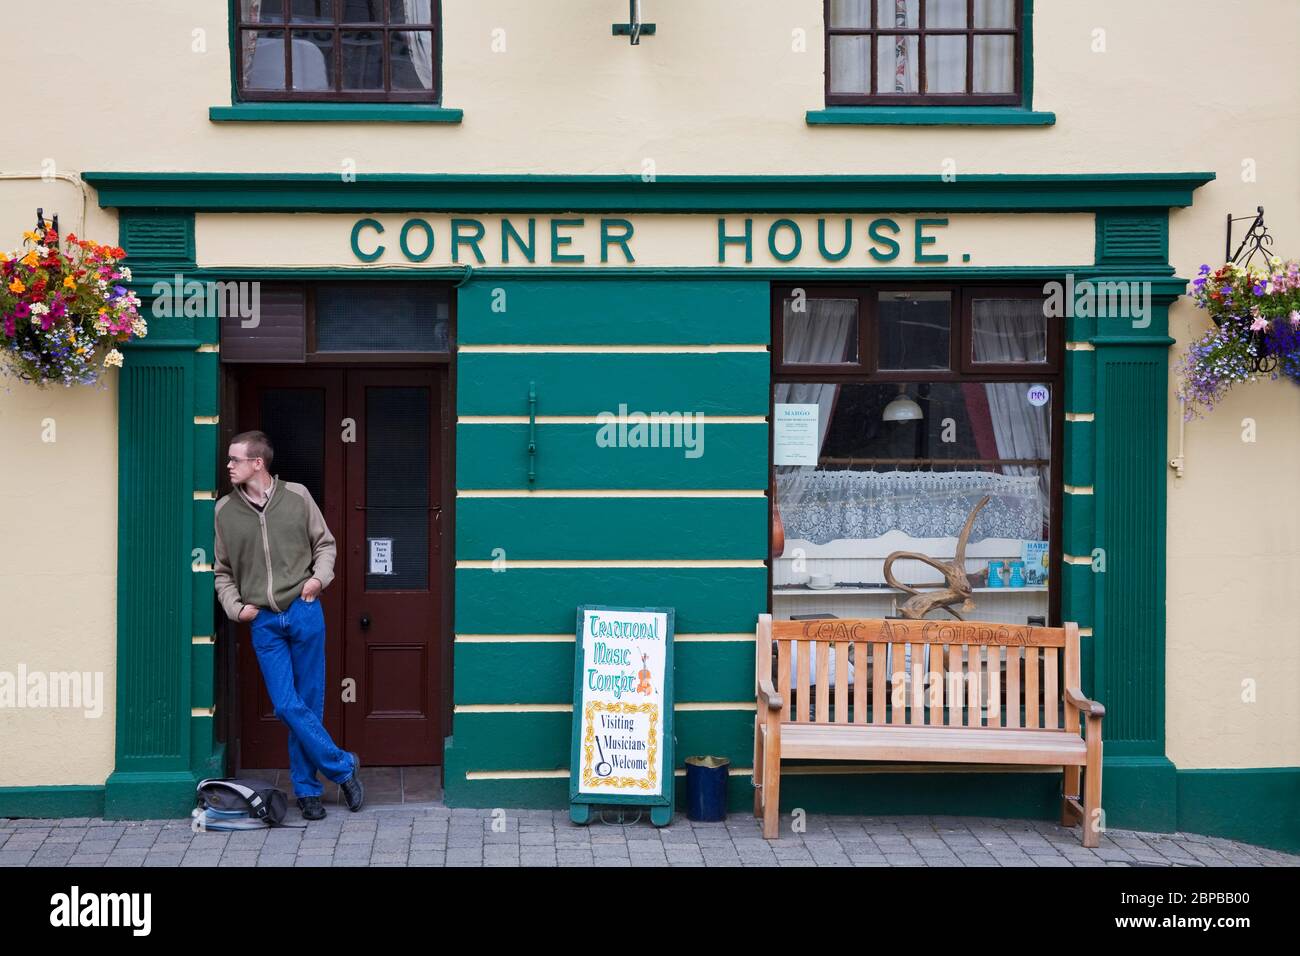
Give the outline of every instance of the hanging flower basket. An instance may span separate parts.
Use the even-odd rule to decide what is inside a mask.
[[[1199,307],[1207,310],[1216,326],[1192,342],[1179,364],[1180,384],[1178,394],[1184,403],[1184,418],[1202,417],[1220,403],[1234,384],[1255,381],[1263,374],[1275,379],[1285,375],[1300,385],[1300,261],[1271,258],[1268,270],[1244,267],[1230,263],[1213,272],[1203,264],[1189,294]]]
[[[115,345],[146,335],[148,326],[137,310],[141,301],[123,284],[131,279],[130,270],[119,262],[126,256],[122,248],[102,245],[67,234],[67,250],[60,248],[59,237],[50,224],[43,222],[39,230],[24,232],[24,249],[12,254],[0,253],[0,371],[43,388],[51,383],[67,385],[96,383],[104,367],[121,366],[123,357]]]

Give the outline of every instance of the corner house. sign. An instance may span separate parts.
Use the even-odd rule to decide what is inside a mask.
[[[758,215],[730,214],[630,214],[626,215],[530,214],[388,214],[362,217],[325,213],[227,215],[201,212],[196,218],[196,248],[199,264],[207,268],[261,266],[270,261],[286,267],[359,266],[434,267],[579,267],[634,268],[657,267],[818,268],[1072,266],[1093,263],[1096,225],[1091,213],[836,214]]]
[[[651,822],[660,827],[671,822],[674,793],[673,698],[672,694],[674,609],[668,608],[621,608],[582,606],[577,611],[573,734],[570,773],[571,820],[581,825],[589,822],[594,804],[639,804],[651,807]]]

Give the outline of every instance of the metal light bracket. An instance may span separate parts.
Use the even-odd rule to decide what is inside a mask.
[[[629,36],[631,45],[639,45],[641,36],[653,36],[656,32],[656,24],[642,22],[640,0],[629,0],[629,23],[616,23],[612,25],[612,36]]]

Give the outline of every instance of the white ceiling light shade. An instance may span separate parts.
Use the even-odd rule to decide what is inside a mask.
[[[922,420],[924,416],[921,407],[912,399],[901,391],[899,395],[886,405],[882,414],[882,420],[889,422],[898,422]]]

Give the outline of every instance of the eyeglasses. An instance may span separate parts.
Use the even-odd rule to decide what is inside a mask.
[[[227,464],[233,462],[246,461],[261,460],[260,456],[255,458],[240,458],[232,456],[227,458]]]

